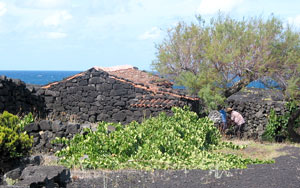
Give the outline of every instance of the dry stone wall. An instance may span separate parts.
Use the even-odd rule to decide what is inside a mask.
[[[34,87],[27,87],[25,83],[18,79],[12,79],[8,78],[5,76],[0,76],[0,113],[4,112],[2,111],[7,111],[14,114],[18,114],[21,115],[29,113],[27,112],[32,112],[36,115],[43,117],[45,116],[44,111],[44,104],[43,97],[37,95],[36,90]]]
[[[143,118],[157,115],[162,111],[171,114],[171,107],[166,108],[162,107],[155,108],[153,107],[134,107],[130,105],[137,102],[141,98],[146,96],[149,100],[157,98],[164,100],[168,99],[172,100],[180,106],[188,105],[193,106],[192,102],[171,96],[162,94],[152,96],[152,92],[141,87],[135,87],[130,80],[120,81],[120,79],[112,78],[107,72],[90,69],[82,75],[72,79],[58,83],[47,89],[40,89],[38,93],[44,96],[47,111],[49,119],[58,119],[64,122],[67,121],[74,121],[82,123],[86,122],[90,122],[92,123],[102,121],[128,123],[134,120],[141,122]]]
[[[84,124],[72,123],[68,122],[64,123],[58,120],[53,121],[47,120],[41,120],[41,121],[29,124],[30,125],[25,126],[25,130],[31,137],[32,135],[34,140],[33,147],[33,151],[37,153],[53,153],[57,151],[62,149],[64,146],[61,144],[52,143],[52,139],[53,140],[57,137],[61,138],[64,137],[70,139],[77,133],[82,133],[84,127],[85,128],[89,128],[95,131],[96,127],[91,124]]]
[[[257,89],[251,88],[253,89],[247,89],[246,91],[242,91],[232,96],[227,99],[227,107],[230,107],[237,111],[241,113],[244,118],[246,122],[243,128],[243,138],[249,138],[260,139],[264,131],[265,131],[271,109],[274,109],[277,115],[282,115],[288,111],[285,107],[286,102],[284,100],[284,96],[280,90],[271,90]]]

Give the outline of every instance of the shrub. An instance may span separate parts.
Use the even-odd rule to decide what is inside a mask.
[[[0,157],[0,161],[5,161],[14,158],[20,157],[25,155],[28,154],[33,143],[33,138],[28,136],[25,132],[21,132],[23,131],[22,126],[25,125],[25,117],[22,121],[16,116],[5,111],[0,116],[0,151],[1,155]]]
[[[287,128],[288,121],[291,115],[298,107],[296,103],[294,102],[289,102],[285,105],[288,110],[289,111],[282,115],[277,115],[275,111],[272,109],[271,109],[269,117],[267,127],[266,125],[266,129],[262,136],[263,139],[269,141],[274,141],[276,136],[278,136],[289,137],[288,133]],[[296,128],[300,127],[300,120],[298,119],[293,127]]]
[[[117,169],[126,169],[130,168],[139,169],[206,169],[217,168],[221,169],[238,168],[246,168],[246,164],[258,163],[262,163],[263,161],[247,159],[243,159],[239,156],[228,154],[216,153],[215,149],[224,147],[241,148],[231,143],[223,143],[220,139],[221,137],[219,131],[214,127],[213,122],[206,117],[201,119],[193,112],[188,111],[188,109],[172,108],[174,116],[168,116],[162,113],[157,117],[149,118],[142,123],[132,122],[124,127],[120,124],[103,122],[99,123],[98,129],[94,132],[89,129],[85,129],[85,134],[77,134],[71,139],[61,138],[57,138],[55,142],[66,144],[68,146],[55,154],[60,158],[59,162],[67,167]],[[115,131],[109,132],[108,126],[115,126]]]

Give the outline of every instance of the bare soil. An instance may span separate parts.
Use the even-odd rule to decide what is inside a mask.
[[[235,169],[226,171],[218,170],[175,170],[136,171],[134,170],[110,171],[97,170],[93,171],[88,171],[72,170],[72,181],[67,187],[83,187],[87,188],[91,187],[101,187],[105,188],[118,187],[124,188],[135,187],[141,188],[145,187],[156,188],[160,188],[165,187],[169,188],[182,187],[190,188],[209,187],[227,187],[264,188],[283,187],[300,188],[300,150],[299,145],[279,144],[274,144],[270,143],[266,144],[257,143],[251,141],[248,148],[243,151],[244,154],[249,153],[245,156],[256,157],[275,158],[275,164],[249,165],[247,169]],[[239,142],[244,143],[244,141],[236,141]]]

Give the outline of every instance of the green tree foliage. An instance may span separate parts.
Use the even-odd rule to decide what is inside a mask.
[[[299,102],[300,94],[300,36],[298,31],[294,31],[289,25],[285,26],[281,20],[271,15],[267,20],[260,17],[240,20],[236,20],[220,13],[216,18],[212,18],[208,24],[199,16],[197,17],[198,23],[187,24],[183,22],[178,23],[175,27],[168,30],[167,35],[161,44],[156,46],[157,50],[156,57],[152,64],[155,70],[157,70],[160,74],[169,76],[179,84],[184,85],[193,94],[197,94],[204,99],[208,110],[216,107],[216,104],[238,91],[247,85],[252,81],[259,79],[264,80],[272,79],[279,83],[286,95],[288,99],[295,99]],[[240,81],[234,84],[233,81],[239,76]]]
[[[28,120],[31,115],[26,116],[25,118],[21,120],[16,116],[5,111],[0,116],[0,154],[1,152],[0,158],[0,162],[3,161],[23,156],[29,153],[33,143],[33,138],[28,136],[24,131],[23,133],[23,126],[26,124],[32,122]]]
[[[72,139],[58,138],[55,142],[66,144],[66,148],[59,151],[55,154],[60,157],[60,163],[69,167],[86,168],[123,169],[213,169],[217,168],[221,169],[240,168],[246,168],[248,164],[274,162],[272,161],[262,161],[258,160],[244,159],[239,156],[215,152],[215,149],[226,147],[237,149],[241,149],[241,147],[228,143],[221,142],[221,137],[219,131],[214,126],[212,121],[207,118],[198,119],[197,114],[186,109],[172,108],[174,115],[170,117],[162,113],[157,117],[151,118],[146,120],[140,124],[133,122],[125,126],[118,124],[101,122],[96,132],[86,129],[86,134],[77,134]],[[108,131],[108,126],[114,126],[116,131],[109,133]]]

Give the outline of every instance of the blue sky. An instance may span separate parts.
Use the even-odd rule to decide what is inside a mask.
[[[166,34],[167,29],[174,26],[178,21],[195,22],[195,15],[200,14],[206,19],[213,17],[220,10],[238,19],[251,16],[268,16],[273,13],[286,22],[292,23],[295,27],[300,28],[300,1],[290,0],[0,0],[0,70],[85,70],[95,66],[109,66],[129,64],[145,70],[151,70],[151,63],[155,58],[155,44],[160,43]]]

